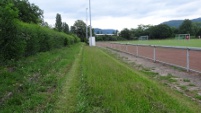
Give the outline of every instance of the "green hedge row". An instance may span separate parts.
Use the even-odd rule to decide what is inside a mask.
[[[62,32],[58,32],[49,28],[39,26],[39,25],[34,24],[30,24],[19,22],[17,22],[17,33],[14,38],[15,39],[13,43],[10,45],[9,49],[5,49],[5,51],[1,52],[0,55],[1,61],[2,59],[4,63],[5,60],[17,59],[28,56],[33,55],[39,52],[43,52],[51,50],[55,48],[59,48],[76,43],[80,41],[80,40],[77,36],[73,35],[68,35]],[[7,44],[8,43],[9,44],[14,40],[8,40]],[[1,39],[5,39],[6,38],[1,38],[0,36]]]

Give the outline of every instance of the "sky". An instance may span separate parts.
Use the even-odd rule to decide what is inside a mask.
[[[201,17],[201,0],[91,0],[91,23],[93,28],[110,29],[116,29],[120,31],[125,28],[137,28],[139,24],[148,25],[156,25],[161,23],[165,21],[174,20],[188,19],[192,19]],[[86,9],[89,8],[89,0],[29,0],[29,2],[34,4],[44,11],[44,20],[49,24],[54,26],[56,19],[56,15],[57,13],[61,14],[62,22],[66,22],[70,27],[74,24],[76,20],[83,20],[85,23],[88,16],[88,26],[89,24],[89,10]]]

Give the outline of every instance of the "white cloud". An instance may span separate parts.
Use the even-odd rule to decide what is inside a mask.
[[[201,0],[167,0],[169,1],[161,0],[101,0],[103,1],[97,0],[91,0],[92,10],[92,26],[98,28],[109,28],[116,29],[120,30],[124,28],[134,28],[138,26],[136,25],[143,24],[150,24],[154,25],[159,24],[162,22],[174,19],[191,19],[200,17],[201,7],[200,8]],[[30,2],[35,4],[39,6],[44,12],[44,18],[49,24],[54,25],[55,21],[56,13],[60,13],[63,21],[67,22],[69,25],[73,25],[75,21],[79,19],[86,21],[86,7],[88,7],[88,0],[47,0],[49,1],[41,0],[29,0]]]

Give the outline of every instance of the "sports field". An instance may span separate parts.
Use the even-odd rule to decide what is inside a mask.
[[[154,45],[170,46],[175,46],[190,47],[197,47],[201,48],[201,39],[197,39],[185,40],[179,40],[173,39],[171,40],[141,40],[137,41],[139,40],[135,41],[123,41],[120,43],[124,43],[139,44]]]

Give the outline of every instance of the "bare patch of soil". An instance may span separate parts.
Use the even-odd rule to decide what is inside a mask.
[[[193,100],[198,101],[200,104],[201,102],[201,74],[194,72],[187,72],[186,70],[175,67],[160,63],[157,62],[155,63],[151,60],[146,59],[138,57],[125,53],[109,49],[107,49],[111,52],[116,55],[125,62],[130,64],[131,65],[136,69],[141,70],[147,70],[151,72],[158,73],[157,76],[153,76],[152,78],[156,79],[168,86],[175,90],[176,90],[189,97]]]

